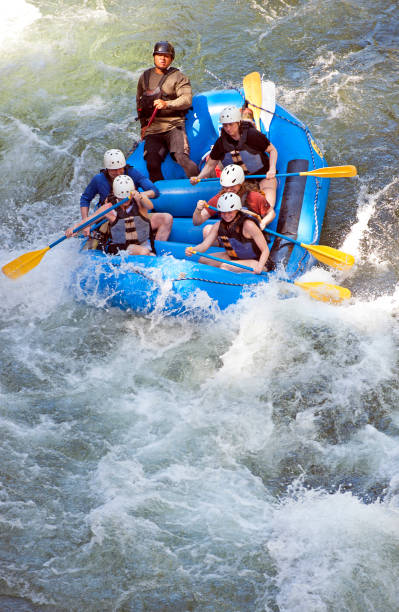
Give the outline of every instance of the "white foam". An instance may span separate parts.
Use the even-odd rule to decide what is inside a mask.
[[[380,263],[385,265],[385,262],[378,260],[375,253],[365,255],[362,249],[362,242],[367,235],[369,229],[368,225],[376,210],[377,205],[383,204],[385,195],[395,186],[399,184],[399,178],[395,178],[382,188],[373,193],[369,193],[369,187],[367,183],[361,184],[358,199],[357,221],[352,227],[342,246],[342,250],[346,251],[354,255],[357,261],[364,263],[366,260],[375,265]]]
[[[49,115],[48,120],[51,123],[61,122],[77,116],[82,117],[87,117],[94,116],[107,110],[112,110],[107,105],[104,99],[99,95],[94,95],[83,104],[77,105],[66,105],[58,108]]]
[[[1,15],[0,26],[0,46],[3,46],[18,39],[20,35],[24,30],[26,28],[37,20],[41,18],[41,13],[39,9],[24,0],[14,0],[10,2],[7,0],[0,0],[0,11]]]
[[[324,491],[306,490],[298,480],[291,489],[293,497],[277,507],[273,519],[273,536],[268,540],[267,548],[276,564],[276,584],[278,591],[277,602],[281,609],[295,611],[309,610],[322,612],[333,609],[394,609],[399,595],[396,576],[395,547],[398,542],[397,522],[399,515],[381,504],[365,505],[350,493],[328,495]],[[376,584],[384,584],[383,590],[376,589]]]

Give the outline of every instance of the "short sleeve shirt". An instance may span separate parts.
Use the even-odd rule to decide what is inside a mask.
[[[255,128],[249,128],[248,133],[247,139],[246,143],[252,148],[256,150],[264,152],[268,148],[271,143],[267,137]],[[210,155],[210,158],[215,161],[221,161],[224,157],[225,153],[221,137],[219,137],[212,148]],[[239,140],[234,140],[227,134],[227,140],[234,146],[238,145]]]

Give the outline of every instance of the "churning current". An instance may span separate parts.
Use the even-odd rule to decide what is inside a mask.
[[[299,294],[281,301],[279,286],[272,284],[221,314],[172,320],[158,312],[146,317],[109,308],[99,300],[78,304],[69,293],[69,277],[77,262],[74,240],[58,246],[33,270],[15,283],[1,275],[0,348],[0,610],[33,612],[94,611],[268,612],[395,611],[399,608],[399,544],[398,279],[399,179],[397,161],[399,60],[397,6],[392,0],[334,1],[303,0],[171,2],[15,0],[1,5],[0,46],[0,135],[1,157],[0,208],[0,265],[25,252],[45,247],[79,218],[79,196],[92,176],[101,167],[103,151],[113,147],[128,151],[140,139],[134,99],[138,77],[151,63],[154,41],[170,39],[176,46],[176,65],[189,75],[195,93],[228,85],[241,86],[243,76],[255,70],[276,82],[278,102],[308,125],[331,165],[356,164],[359,178],[332,180],[321,242],[354,254],[358,263],[351,272],[341,273],[316,265],[306,279],[346,285],[354,298],[338,308]],[[200,311],[201,295],[193,306]]]

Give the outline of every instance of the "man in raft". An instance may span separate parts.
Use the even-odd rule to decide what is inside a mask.
[[[193,255],[192,251],[205,252],[217,240],[220,246],[225,248],[225,253],[212,253],[218,257],[226,260],[225,264],[204,258],[200,258],[199,262],[236,272],[243,272],[238,267],[229,265],[228,261],[237,261],[252,268],[255,274],[259,274],[265,269],[265,265],[269,256],[269,250],[264,236],[257,223],[253,218],[246,215],[243,211],[240,197],[236,193],[227,192],[220,196],[217,203],[217,208],[221,216],[221,220],[213,225],[205,239],[197,247],[187,247],[185,251],[187,256]]]
[[[200,225],[218,213],[212,208],[216,208],[219,197],[225,193],[235,193],[240,197],[242,206],[255,213],[260,220],[260,229],[263,230],[275,217],[275,212],[273,207],[268,203],[264,194],[257,186],[250,182],[246,182],[244,172],[240,166],[234,164],[230,164],[223,169],[220,177],[221,191],[213,197],[207,202],[204,200],[199,200],[193,214],[192,221],[195,226]],[[203,230],[203,236],[205,239],[213,225],[206,225]]]
[[[169,150],[172,157],[183,169],[188,177],[198,174],[198,167],[189,157],[190,150],[185,128],[185,116],[192,103],[192,91],[189,79],[181,72],[177,68],[171,67],[175,54],[173,45],[167,41],[160,41],[155,44],[153,52],[154,63],[155,67],[146,70],[140,77],[138,82],[136,100],[138,115],[141,125],[141,136],[145,139],[144,154],[150,178],[153,182],[163,180],[161,165]]]
[[[250,121],[242,121],[241,110],[233,106],[228,106],[221,112],[219,121],[222,125],[221,134],[213,146],[208,159],[204,167],[198,175],[190,179],[191,184],[195,184],[203,178],[211,177],[220,161],[224,167],[231,164],[236,164],[240,166],[246,175],[259,174],[266,177],[260,180],[259,187],[263,191],[270,206],[274,208],[276,200],[277,181],[275,177],[278,152],[265,135],[256,129]]]

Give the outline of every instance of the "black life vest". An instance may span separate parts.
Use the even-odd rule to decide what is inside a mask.
[[[261,251],[255,241],[251,238],[246,238],[243,234],[243,226],[245,221],[249,220],[259,227],[259,224],[255,221],[253,217],[247,216],[243,211],[238,211],[236,216],[229,224],[221,218],[218,231],[218,239],[220,246],[224,248],[231,259],[235,260],[240,259],[254,259],[258,260],[261,254]]]
[[[153,69],[153,68],[148,69],[143,73],[144,85],[144,91],[140,97],[139,102],[138,115],[140,119],[142,118],[146,119],[150,118],[154,110],[154,101],[157,99],[161,99],[167,101],[176,99],[177,97],[176,93],[168,95],[162,90],[162,86],[169,76],[179,70],[171,66],[162,77],[159,82],[156,88],[152,90],[149,87],[149,83],[150,75]],[[179,111],[175,109],[161,109],[163,110],[158,110],[157,115],[162,117],[179,115],[184,116],[186,115],[187,111]]]
[[[269,158],[265,152],[251,147],[247,144],[249,131],[257,129],[247,122],[241,123],[241,134],[238,143],[233,143],[224,130],[221,131],[221,138],[224,154],[222,161],[223,167],[233,163],[241,166],[245,174],[257,174],[268,170],[269,166]]]

